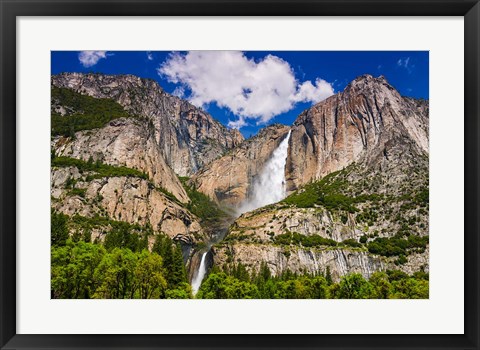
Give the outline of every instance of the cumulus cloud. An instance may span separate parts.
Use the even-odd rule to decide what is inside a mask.
[[[321,101],[325,99],[334,94],[334,90],[331,84],[324,80],[319,78],[317,78],[314,86],[309,80],[299,85],[297,92],[292,99],[297,102],[312,102],[316,103]]]
[[[149,51],[147,51],[146,54],[148,60],[152,61],[154,59],[153,54]]]
[[[180,86],[177,86],[179,87],[176,87],[172,94],[172,95],[176,96],[180,98],[183,98],[185,95],[185,91],[184,87]]]
[[[81,51],[78,56],[80,63],[85,67],[90,67],[96,65],[100,59],[106,59],[107,57],[107,51]]]
[[[158,73],[173,83],[180,84],[190,92],[187,97],[195,106],[203,106],[210,103],[216,103],[219,107],[228,108],[238,119],[229,123],[230,127],[239,128],[248,124],[249,119],[263,125],[277,115],[291,110],[297,102],[309,102],[316,103],[326,98],[334,93],[333,87],[327,82],[319,78],[313,83],[309,81],[302,82],[296,81],[294,72],[289,63],[276,56],[269,55],[258,61],[246,57],[241,51],[194,51],[183,54],[177,53],[172,54],[157,69]]]
[[[229,120],[228,125],[231,128],[235,129],[239,129],[243,127],[248,125],[248,123],[243,116],[239,116],[237,120],[231,121],[233,120]]]

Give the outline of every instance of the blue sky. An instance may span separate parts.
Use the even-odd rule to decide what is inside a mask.
[[[191,52],[123,51],[53,51],[51,57],[51,71],[53,75],[63,72],[96,72],[108,74],[130,74],[155,80],[168,92],[182,97],[203,108],[225,125],[239,128],[246,137],[253,135],[263,126],[276,122],[290,125],[302,111],[332,94],[343,90],[350,81],[362,74],[383,75],[403,96],[429,99],[429,56],[427,51],[271,51],[238,52],[230,51]]]

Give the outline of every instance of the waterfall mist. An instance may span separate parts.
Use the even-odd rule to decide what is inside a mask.
[[[243,202],[237,211],[237,216],[249,211],[256,209],[269,204],[275,203],[285,198],[286,193],[285,169],[288,150],[288,145],[290,137],[290,130],[287,135],[273,152],[270,158],[265,164],[262,170],[253,183],[250,197]],[[197,293],[207,272],[207,265],[206,258],[210,248],[203,253],[200,264],[196,273],[191,283],[193,295]],[[218,237],[221,241],[226,231]]]
[[[274,151],[259,175],[254,182],[250,197],[246,199],[238,209],[238,214],[240,215],[244,213],[264,206],[270,204],[275,203],[285,198],[286,194],[285,169],[286,162],[288,151],[288,145],[291,131],[289,131],[286,137]]]

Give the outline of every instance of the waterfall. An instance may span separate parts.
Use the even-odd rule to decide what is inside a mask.
[[[290,130],[285,138],[273,152],[271,157],[266,163],[260,174],[254,182],[250,198],[244,201],[237,211],[238,216],[246,212],[262,207],[266,205],[275,203],[285,198],[286,193],[285,169],[288,150],[288,145],[290,137]],[[199,268],[191,283],[194,296],[199,289],[207,271],[206,261],[206,257],[209,251],[209,248],[202,256]]]
[[[288,145],[291,131],[289,131],[286,137],[274,151],[270,159],[266,162],[264,167],[259,175],[253,184],[253,188],[251,192],[251,196],[239,207],[238,212],[240,214],[262,207],[269,204],[275,203],[285,198],[286,194],[285,168],[288,151]]]
[[[192,290],[194,295],[197,293],[200,287],[202,281],[206,273],[207,268],[206,267],[206,261],[205,263],[207,252],[208,254],[208,249],[207,251],[203,253],[200,264],[199,269],[196,275],[192,281]]]

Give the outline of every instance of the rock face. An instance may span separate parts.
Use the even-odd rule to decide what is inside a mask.
[[[221,266],[230,262],[236,263],[240,262],[252,271],[258,271],[262,262],[266,262],[273,275],[278,275],[287,270],[296,273],[325,274],[328,268],[334,281],[338,282],[342,276],[351,273],[359,273],[368,279],[375,271],[385,271],[389,269],[399,270],[409,274],[420,270],[428,272],[428,252],[409,256],[406,264],[398,266],[389,258],[370,254],[365,251],[348,248],[336,249],[318,249],[295,247],[282,247],[269,244],[247,244],[240,243],[230,246],[222,245],[214,250],[214,265]]]
[[[167,93],[154,81],[149,79],[144,79],[130,75],[117,75],[113,76],[97,74],[65,73],[52,76],[51,81],[52,86],[67,88],[71,89],[79,93],[98,98],[110,98],[122,105],[128,112],[148,119],[152,124],[151,133],[166,162],[177,175],[184,176],[191,175],[206,164],[217,158],[243,141],[243,136],[236,130],[229,130],[205,112],[185,101]]]
[[[52,207],[58,212],[71,216],[78,215],[89,218],[96,216],[107,217],[117,221],[122,221],[133,224],[146,225],[151,225],[154,232],[162,232],[173,238],[186,240],[193,243],[203,241],[205,237],[197,218],[181,206],[168,198],[148,181],[144,179],[132,177],[111,177],[89,180],[88,173],[80,173],[76,167],[69,167],[65,168],[52,168],[51,185]],[[69,179],[75,180],[75,193],[67,185]],[[98,232],[94,238],[102,239],[104,232]]]
[[[357,78],[341,92],[301,113],[292,126],[274,125],[265,128],[255,137],[245,141],[238,131],[228,130],[203,111],[180,99],[164,92],[155,81],[135,77],[69,73],[52,77],[52,85],[97,98],[110,98],[119,103],[133,117],[115,119],[101,128],[76,132],[74,137],[56,136],[51,142],[54,155],[136,169],[148,175],[129,172],[132,176],[101,176],[72,166],[52,168],[52,209],[65,215],[121,221],[152,228],[155,233],[164,233],[181,242],[186,251],[190,276],[194,273],[206,241],[215,242],[212,236],[222,236],[228,230],[224,226],[220,235],[216,229],[201,227],[199,219],[185,208],[190,199],[176,175],[192,176],[188,184],[223,206],[238,207],[251,195],[253,184],[280,143],[290,134],[285,175],[289,197],[278,203],[245,213],[232,223],[224,240],[216,243],[208,254],[208,266],[243,263],[249,270],[257,270],[264,261],[275,276],[286,270],[299,273],[326,273],[327,267],[335,280],[348,273],[357,272],[368,278],[376,270],[398,269],[408,273],[429,269],[428,250],[428,169],[428,101],[402,97],[384,78],[367,75]],[[380,245],[395,239],[408,240],[411,236],[416,245],[401,251],[374,252],[369,245],[373,242]],[[56,114],[67,115],[78,111],[52,101],[52,109]],[[105,232],[100,229],[92,234],[101,240]]]
[[[302,113],[295,122],[292,128],[286,174],[288,190],[292,191],[313,179],[318,179],[329,173],[339,170],[354,162],[368,164],[376,163],[379,159],[388,157],[392,147],[399,147],[412,153],[423,155],[428,154],[428,102],[403,97],[382,77],[375,78],[370,75],[364,75],[354,80],[343,91],[321,102]]]
[[[272,153],[286,136],[290,128],[283,125],[276,124],[263,129],[255,136],[247,140],[224,156],[212,162],[194,176],[192,180],[198,190],[222,205],[236,206],[245,200],[248,196],[255,178],[261,171],[265,163],[270,157]]]
[[[343,224],[339,217],[324,208],[319,207],[315,208],[304,208],[288,207],[280,205],[274,205],[246,213],[239,217],[230,228],[229,237],[242,236],[242,240],[247,241],[267,243],[272,242],[271,238],[288,231],[293,232],[297,232],[305,236],[318,235],[324,238],[332,239],[338,242],[351,238],[358,239],[365,233],[356,228],[353,215]]]
[[[266,262],[273,274],[278,274],[287,269],[294,272],[325,273],[327,266],[336,280],[347,273],[358,272],[368,279],[373,272],[396,268],[410,274],[416,271],[429,271],[428,244],[425,239],[429,232],[428,213],[428,184],[429,180],[428,141],[428,102],[402,97],[383,77],[375,78],[365,74],[348,85],[344,91],[333,96],[300,114],[292,127],[285,172],[289,191],[292,195],[283,201],[242,215],[231,226],[225,239],[214,247],[214,261],[216,265],[243,263],[249,270],[258,270],[262,261]],[[413,241],[424,242],[401,253],[385,252],[377,254],[371,243],[382,245],[391,240],[401,239],[405,243],[411,235]],[[227,165],[217,168],[218,175]],[[208,187],[199,186],[200,191]]]
[[[188,202],[189,198],[174,172],[165,162],[153,130],[149,128],[149,123],[146,119],[122,118],[112,121],[103,128],[77,132],[74,139],[62,137],[53,138],[52,146],[57,156],[65,156],[86,161],[90,159],[112,165],[121,165],[140,170],[146,173],[156,186],[162,187],[172,193],[183,203]]]
[[[278,275],[287,270],[297,273],[303,273],[307,272],[313,274],[325,273],[328,267],[335,282],[348,273],[361,273],[365,278],[369,278],[374,272],[385,270],[388,264],[385,258],[377,256],[373,256],[363,251],[357,251],[349,249],[303,249],[299,247],[289,247],[285,248],[268,244],[240,244],[242,243],[227,247],[222,247],[216,250],[214,257],[215,264],[222,266],[229,261],[229,257],[233,256],[235,262],[240,262],[245,265],[251,270],[258,271],[262,261],[267,262],[267,265],[273,275]]]
[[[310,208],[300,208],[282,203],[268,206],[242,215],[232,224],[225,240],[215,246],[214,265],[222,266],[226,263],[241,263],[251,270],[258,270],[262,261],[266,262],[273,274],[279,274],[287,269],[293,272],[325,273],[327,265],[335,280],[348,273],[358,272],[368,279],[373,272],[391,269],[398,269],[410,274],[417,271],[429,271],[428,246],[425,252],[408,254],[407,261],[400,265],[395,263],[398,257],[388,257],[371,254],[366,245],[379,237],[392,238],[404,228],[404,222],[414,220],[408,227],[410,234],[421,236],[428,234],[428,215],[422,213],[416,206],[407,211],[403,208],[412,204],[407,200],[385,200],[379,203],[367,202],[358,204],[359,212],[353,213],[327,209],[321,206]],[[320,237],[338,242],[337,246],[310,247],[293,243],[289,245],[279,244],[275,239],[280,235],[292,232],[307,237]],[[373,208],[378,216],[367,223],[361,218]],[[350,241],[359,242],[364,236],[367,244],[358,244],[357,248],[342,243]],[[398,221],[399,213],[404,216]]]

